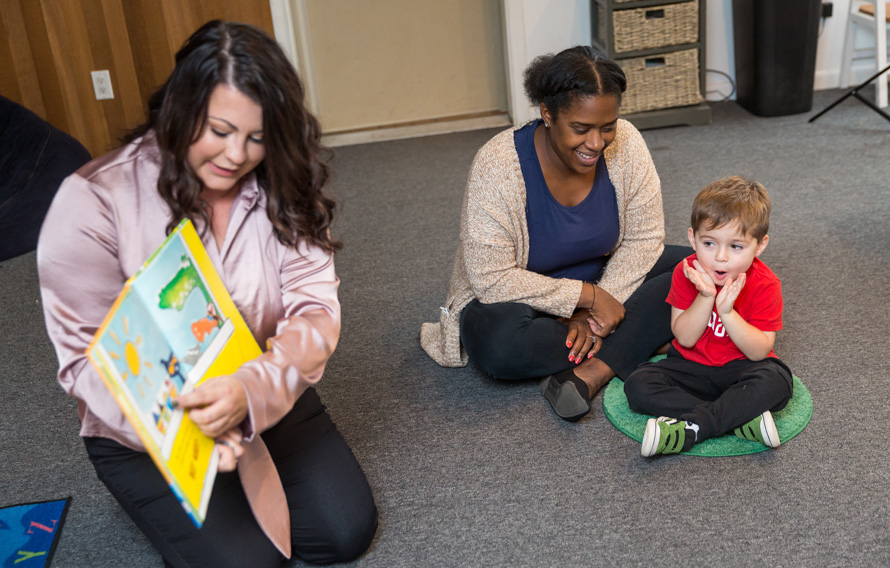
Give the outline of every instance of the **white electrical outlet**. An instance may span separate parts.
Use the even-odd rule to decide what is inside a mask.
[[[97,100],[106,100],[113,99],[114,97],[109,70],[99,70],[97,71],[91,71],[91,75],[95,93]]]

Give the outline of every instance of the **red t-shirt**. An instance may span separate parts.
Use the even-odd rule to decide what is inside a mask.
[[[762,331],[777,331],[782,329],[782,311],[783,307],[780,280],[763,262],[756,258],[746,273],[746,282],[739,296],[734,303],[734,309],[745,321]],[[731,361],[746,358],[730,338],[726,332],[715,309],[711,315],[708,326],[700,339],[692,349],[684,347],[674,338],[672,344],[685,359],[710,366],[721,366]],[[682,310],[688,309],[698,294],[697,288],[683,275],[682,262],[674,269],[671,289],[666,301],[672,306]],[[697,257],[694,253],[683,261],[691,266]],[[768,356],[776,357],[772,350]],[[723,287],[717,286],[718,294]]]

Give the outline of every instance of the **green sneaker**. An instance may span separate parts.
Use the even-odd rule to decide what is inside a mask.
[[[766,411],[744,425],[733,430],[734,435],[742,439],[759,442],[769,447],[774,448],[779,447],[781,442],[774,421],[770,412]]]
[[[661,417],[657,419],[653,418],[648,420],[641,448],[641,456],[650,457],[657,454],[666,454],[679,453],[692,447],[695,439],[695,433],[691,428],[687,430],[687,423],[681,420],[665,417]]]

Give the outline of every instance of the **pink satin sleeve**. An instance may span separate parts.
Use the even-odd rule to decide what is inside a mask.
[[[90,428],[91,421],[83,420],[89,411],[107,428],[116,432],[123,442],[136,449],[142,449],[141,443],[99,375],[86,358],[85,351],[125,282],[118,256],[116,220],[114,210],[98,191],[93,191],[88,181],[74,173],[63,183],[52,204],[44,223],[38,245],[37,258],[43,308],[48,332],[59,361],[58,382],[68,394],[78,399],[80,417],[85,426],[80,435],[93,436],[106,434],[104,428]]]
[[[336,348],[340,330],[340,306],[337,296],[339,280],[335,273],[333,257],[320,249],[301,245],[297,251],[283,247],[279,249],[284,256],[281,266],[281,292],[285,315],[277,322],[275,334],[267,339],[265,352],[258,358],[243,365],[235,374],[243,386],[248,398],[248,429],[245,433],[248,440],[274,425],[290,411],[297,399],[320,379],[328,360]]]

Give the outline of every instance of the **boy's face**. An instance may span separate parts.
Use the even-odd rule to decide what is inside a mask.
[[[710,229],[703,229],[697,232],[690,227],[688,231],[689,242],[695,251],[699,262],[716,286],[723,286],[729,278],[734,281],[751,266],[755,258],[760,255],[767,245],[769,238],[766,234],[761,241],[751,236],[744,235],[738,221]]]

